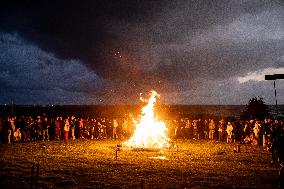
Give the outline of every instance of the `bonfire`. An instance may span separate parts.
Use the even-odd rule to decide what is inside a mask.
[[[166,133],[167,129],[166,125],[163,121],[159,120],[158,116],[155,113],[155,109],[154,109],[157,98],[160,95],[156,92],[151,90],[151,97],[147,100],[142,98],[141,96],[140,100],[144,101],[142,102],[147,102],[147,105],[142,108],[141,116],[139,120],[138,121],[134,121],[136,128],[132,137],[128,140],[123,143],[123,147],[124,146],[135,148],[169,148],[170,146],[170,140]]]

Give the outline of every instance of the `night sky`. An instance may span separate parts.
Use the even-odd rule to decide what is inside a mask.
[[[135,0],[50,1],[34,1],[29,0],[0,2],[0,104],[13,102],[17,104],[115,104],[138,103],[140,93],[146,94],[153,89],[161,94],[161,102],[169,104],[246,104],[250,98],[261,96],[267,104],[275,104],[273,85],[273,81],[264,81],[264,74],[284,74],[284,1],[262,0],[191,0],[185,1],[179,0],[157,1]],[[276,85],[279,104],[284,104],[284,80],[277,80]]]

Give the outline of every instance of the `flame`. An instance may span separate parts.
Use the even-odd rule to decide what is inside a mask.
[[[167,129],[166,124],[162,121],[158,119],[154,112],[154,106],[156,102],[156,97],[160,97],[158,93],[154,91],[151,91],[151,97],[147,100],[146,100],[141,97],[139,98],[144,102],[148,102],[146,106],[142,108],[142,112],[141,117],[139,121],[139,123],[135,123],[136,127],[136,128],[132,137],[128,140],[123,143],[126,146],[136,148],[165,148],[170,147],[170,140],[167,136],[166,133]]]

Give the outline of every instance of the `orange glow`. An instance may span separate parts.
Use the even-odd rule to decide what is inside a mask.
[[[170,147],[170,140],[167,136],[166,134],[167,128],[164,122],[158,119],[154,112],[154,106],[156,102],[156,98],[160,96],[159,95],[156,91],[151,91],[151,97],[147,100],[140,98],[143,102],[148,102],[146,106],[142,108],[141,119],[140,117],[139,123],[134,122],[136,126],[136,128],[132,137],[128,140],[123,143],[124,147],[125,146],[136,148],[166,148]]]

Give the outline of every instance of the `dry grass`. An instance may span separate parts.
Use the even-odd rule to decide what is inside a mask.
[[[40,163],[40,172],[38,182],[38,188],[277,188],[277,167],[271,167],[269,164],[271,158],[269,153],[264,151],[261,147],[257,147],[249,145],[241,145],[241,153],[233,153],[234,144],[227,144],[214,141],[197,141],[187,140],[177,141],[178,149],[156,151],[146,150],[137,150],[123,149],[118,152],[118,160],[115,159],[115,152],[117,141],[76,140],[74,141],[60,141],[42,142],[34,143],[2,145],[0,154],[0,184],[1,188],[30,188],[31,167],[34,164]]]

